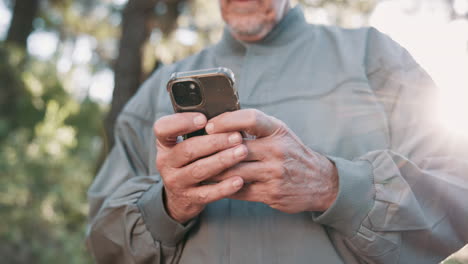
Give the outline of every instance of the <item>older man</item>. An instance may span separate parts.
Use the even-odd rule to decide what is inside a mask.
[[[467,199],[467,160],[462,158],[440,134],[431,117],[435,89],[431,80],[406,51],[384,35],[371,28],[352,30],[306,24],[300,8],[291,9],[288,0],[220,0],[221,13],[227,25],[221,41],[193,56],[157,71],[143,86],[121,114],[116,127],[116,144],[89,191],[91,209],[88,245],[98,263],[423,263],[433,263],[443,259],[468,241],[468,233],[464,227],[468,212],[463,199]],[[165,87],[172,72],[221,67],[231,68],[236,75],[242,110],[223,114],[210,120],[198,113],[174,114]],[[204,127],[209,135],[194,137],[178,143],[177,137]],[[256,136],[256,140],[243,140],[238,131],[245,131]],[[218,184],[200,185],[204,180],[213,180]]]

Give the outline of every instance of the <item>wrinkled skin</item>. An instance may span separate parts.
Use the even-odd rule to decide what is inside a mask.
[[[181,223],[186,222],[197,215],[204,209],[205,205],[231,195],[238,191],[243,185],[242,177],[230,177],[216,184],[210,185],[200,185],[200,183],[218,174],[241,161],[247,156],[247,148],[242,144],[242,138],[239,132],[223,133],[196,137],[177,143],[177,137],[203,128],[206,123],[206,118],[200,113],[179,113],[161,118],[154,125],[154,132],[157,139],[156,145],[158,152],[156,159],[156,165],[164,182],[165,190],[165,200],[166,210],[172,218]]]
[[[335,200],[338,190],[338,177],[336,168],[333,163],[323,156],[307,148],[293,132],[280,120],[253,109],[247,109],[222,114],[207,122],[203,115],[196,113],[181,113],[164,117],[155,123],[154,129],[157,140],[158,155],[155,161],[165,185],[165,204],[169,215],[177,221],[183,223],[198,215],[207,204],[224,198],[228,198],[265,203],[275,209],[288,213],[295,213],[307,211],[326,211]],[[209,135],[196,137],[177,143],[177,136],[198,130],[204,126]],[[238,131],[245,131],[251,135],[257,136],[255,140],[242,140]],[[202,181],[211,181],[217,184],[199,185]]]
[[[239,176],[243,178],[245,183],[244,187],[230,198],[264,203],[275,209],[288,213],[295,213],[307,211],[324,211],[329,208],[336,198],[338,187],[338,180],[337,171],[333,163],[323,156],[309,149],[301,141],[282,121],[253,109],[249,109],[223,114],[210,120],[206,128],[209,134],[243,131],[256,136],[256,140],[245,140],[249,155],[240,163],[218,176],[215,180],[221,180]]]

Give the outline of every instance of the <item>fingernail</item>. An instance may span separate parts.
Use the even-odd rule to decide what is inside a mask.
[[[213,123],[208,123],[205,128],[206,132],[209,133],[213,132],[214,131],[214,127]]]
[[[232,186],[233,184],[233,187],[237,188],[241,186],[243,184],[243,180],[241,179],[235,179],[237,180],[233,181]]]
[[[230,135],[228,139],[230,144],[236,144],[241,142],[242,140],[241,136],[237,133],[233,133],[235,134]]]
[[[200,115],[199,115],[195,117],[193,121],[196,126],[200,126],[204,125],[205,121],[205,117]]]
[[[237,157],[241,157],[245,155],[246,151],[246,148],[242,145],[238,147],[234,150],[234,155]]]

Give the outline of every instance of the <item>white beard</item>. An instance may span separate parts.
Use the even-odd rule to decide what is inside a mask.
[[[238,19],[233,21],[229,21],[228,25],[231,31],[236,34],[238,35],[245,36],[255,36],[263,31],[265,26],[268,26],[263,23],[261,19],[254,15],[251,15],[247,17],[242,19]]]

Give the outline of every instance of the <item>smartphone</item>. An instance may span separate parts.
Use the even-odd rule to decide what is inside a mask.
[[[239,110],[240,106],[237,89],[235,87],[235,80],[233,72],[229,68],[220,67],[218,68],[207,69],[185,72],[176,72],[172,74],[167,86],[168,90],[175,113],[186,112],[199,112],[204,114],[208,120],[216,116],[225,112]],[[206,134],[205,129],[200,130],[184,135],[184,139],[192,137]]]

